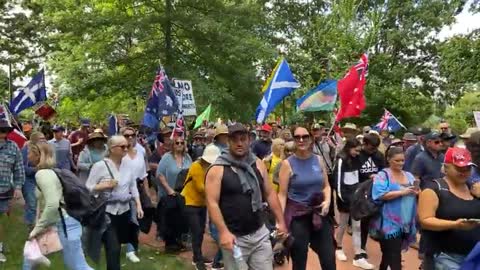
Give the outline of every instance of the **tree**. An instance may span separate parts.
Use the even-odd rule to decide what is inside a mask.
[[[468,92],[463,95],[455,104],[455,105],[448,108],[445,113],[445,117],[456,134],[460,134],[464,132],[467,128],[475,126],[475,123],[473,115],[473,111],[480,109],[480,85],[470,85],[468,88]]]

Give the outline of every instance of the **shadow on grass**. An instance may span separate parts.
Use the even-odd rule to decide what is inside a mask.
[[[23,222],[23,211],[21,206],[14,206],[13,212],[8,218],[4,216],[0,218],[0,239],[4,242],[5,250],[4,254],[7,256],[7,263],[0,263],[0,270],[13,270],[22,269],[23,251],[23,247],[28,235],[27,228]],[[142,262],[135,264],[128,262],[125,257],[125,250],[122,250],[122,270],[132,270],[136,269],[149,270],[189,270],[193,268],[177,256],[164,254],[154,249],[145,246],[141,246],[138,255]],[[51,269],[58,270],[65,269],[61,252],[47,256],[53,264],[48,268],[44,267],[37,269]],[[89,260],[90,266],[97,270],[106,270],[106,266],[103,249],[102,252],[102,260],[97,266]]]

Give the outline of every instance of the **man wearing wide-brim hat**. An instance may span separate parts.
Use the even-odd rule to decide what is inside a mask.
[[[218,147],[221,151],[228,148],[228,127],[224,124],[220,124],[216,126],[215,130],[215,134],[213,140],[213,144]]]
[[[342,132],[344,137],[346,138],[350,137],[354,137],[360,133],[360,132],[355,124],[351,123],[346,123],[341,129]]]
[[[480,129],[479,128],[469,127],[471,128],[466,128],[468,129],[464,132],[466,133],[461,134],[459,137],[464,140],[465,145],[466,144],[470,138],[473,133],[480,131]]]
[[[405,150],[416,143],[417,143],[417,138],[413,133],[409,132],[406,132],[402,138],[402,139],[404,143],[404,148]]]
[[[19,148],[14,142],[7,139],[8,134],[13,131],[13,128],[8,121],[4,119],[0,119],[0,168],[2,168],[0,171],[0,218],[1,220],[3,215],[8,213],[11,199],[21,197],[21,190],[25,180],[25,174],[22,155]],[[0,231],[0,262],[5,262],[6,258],[3,253],[3,248],[2,239],[4,234]]]

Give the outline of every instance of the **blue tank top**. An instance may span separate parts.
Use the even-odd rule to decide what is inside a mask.
[[[290,165],[292,172],[289,183],[288,194],[288,198],[294,201],[301,203],[309,204],[313,195],[323,192],[324,181],[322,168],[320,165],[317,155],[313,155],[307,159],[300,159],[293,155],[287,159]]]

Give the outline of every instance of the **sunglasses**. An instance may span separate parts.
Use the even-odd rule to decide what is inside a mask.
[[[136,136],[135,134],[124,134],[123,136],[126,138],[132,138]]]
[[[293,136],[296,141],[305,141],[310,139],[310,135],[295,135]]]
[[[178,141],[174,143],[177,145],[183,145],[186,143],[182,141],[183,142]]]
[[[128,149],[128,145],[116,145],[112,147],[118,147],[122,149],[123,150]]]
[[[441,141],[435,141],[432,143],[437,144],[441,144],[443,142]]]

